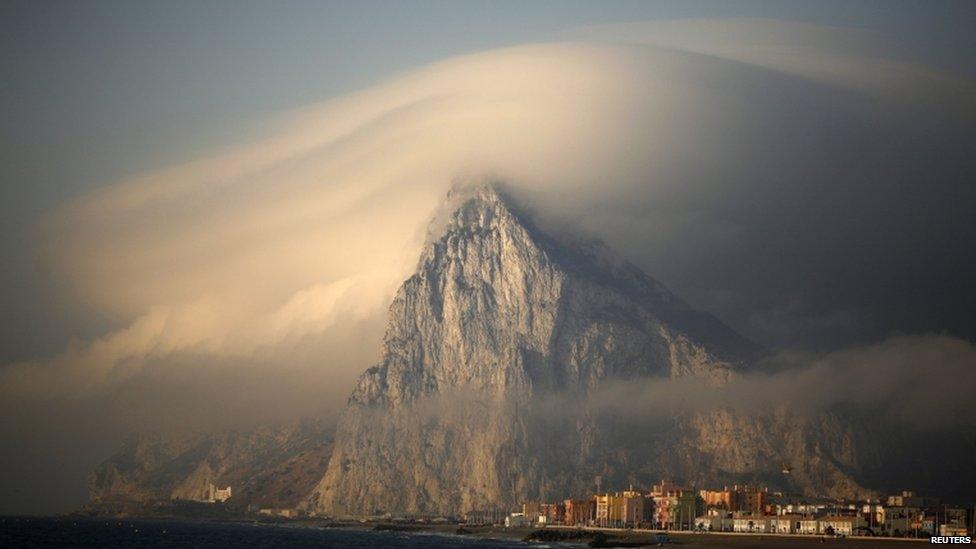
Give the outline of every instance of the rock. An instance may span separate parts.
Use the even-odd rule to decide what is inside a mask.
[[[508,198],[490,184],[452,191],[443,217],[432,221],[433,232],[423,250],[416,273],[403,283],[391,306],[380,362],[362,375],[338,424],[335,449],[327,471],[305,505],[312,512],[333,515],[358,515],[391,512],[451,514],[477,509],[512,508],[520,501],[564,498],[593,492],[593,476],[603,475],[605,487],[658,480],[663,476],[697,482],[779,478],[781,462],[796,464],[799,490],[837,488],[861,490],[844,471],[845,434],[829,418],[816,425],[770,414],[752,416],[731,410],[698,414],[665,413],[653,421],[626,421],[612,413],[601,413],[596,397],[608,383],[690,378],[710,384],[725,384],[763,351],[707,313],[694,310],[664,286],[599,243],[574,241],[544,233]],[[824,441],[810,449],[810,440]]]
[[[101,464],[88,478],[91,503],[181,500],[207,500],[211,484],[220,488],[231,486],[233,494],[229,503],[242,508],[251,505],[257,507],[292,508],[304,501],[312,488],[325,471],[332,448],[332,428],[323,422],[305,421],[297,424],[278,426],[262,426],[251,429],[190,436],[142,434],[129,439],[120,451]]]

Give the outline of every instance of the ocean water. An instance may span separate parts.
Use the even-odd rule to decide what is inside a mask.
[[[278,525],[239,523],[203,523],[156,520],[122,520],[58,518],[1,517],[0,522],[0,547],[171,547],[192,548],[283,547],[295,548],[312,547],[357,548],[361,547],[434,548],[497,548],[540,547],[540,545],[513,541],[489,540],[458,536],[417,533],[362,531],[343,529],[325,529]]]

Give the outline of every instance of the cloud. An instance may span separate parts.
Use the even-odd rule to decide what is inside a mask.
[[[894,336],[874,344],[853,347],[820,355],[786,352],[768,358],[753,371],[736,376],[730,384],[718,386],[690,378],[649,380],[606,385],[590,399],[605,413],[621,414],[632,419],[662,418],[662,413],[707,413],[721,408],[753,414],[782,409],[803,417],[814,417],[835,412],[849,418],[869,418],[874,426],[879,421],[920,432],[952,431],[962,428],[970,432],[976,425],[976,420],[968,411],[976,381],[976,348],[970,342],[942,335]]]
[[[167,361],[176,355],[205,356],[248,362],[260,356],[270,367],[282,363],[282,358],[272,359],[267,358],[270,349],[288,349],[274,354],[294,361],[293,349],[307,338],[320,336],[340,322],[350,325],[362,322],[386,304],[380,300],[392,293],[392,288],[383,288],[374,273],[347,277],[328,284],[317,284],[294,293],[280,306],[265,313],[230,303],[209,294],[194,301],[173,306],[155,306],[123,328],[90,342],[73,342],[65,352],[50,360],[10,364],[3,371],[4,389],[9,396],[47,400],[54,398],[93,396],[111,390],[139,375],[144,367],[152,362]]]
[[[732,19],[696,19],[618,23],[586,26],[566,32],[570,36],[621,43],[641,44],[697,53],[759,66],[813,80],[880,99],[894,100],[906,107],[921,101],[955,115],[961,108],[972,113],[973,105],[971,98],[976,89],[972,80],[937,67],[928,60],[918,57],[907,44],[899,42],[897,38],[869,30],[766,19],[736,18]]]
[[[550,225],[599,234],[639,259],[707,253],[710,245],[741,251],[754,229],[742,220],[763,198],[748,196],[808,185],[823,173],[819,136],[782,126],[822,121],[855,128],[849,138],[858,142],[876,136],[860,127],[882,111],[901,108],[899,91],[931,84],[929,68],[903,61],[878,63],[879,39],[867,33],[777,22],[744,20],[731,22],[689,21],[591,28],[581,32],[589,41],[521,46],[450,59],[401,76],[377,87],[281,116],[263,141],[107,186],[49,213],[38,228],[45,259],[92,309],[117,320],[121,328],[94,341],[74,343],[62,356],[4,367],[4,392],[85,393],[136,370],[149,358],[189,351],[224,357],[250,356],[256,349],[281,345],[290,337],[324,332],[342,315],[380,315],[397,284],[408,275],[423,240],[423,226],[454,178],[492,173],[510,180]],[[754,310],[744,326],[764,324]],[[769,312],[780,325],[781,300]],[[896,98],[892,104],[877,104],[877,98]],[[845,186],[858,183],[840,173]],[[760,212],[756,221],[776,221]]]
[[[808,136],[777,127],[788,117],[801,124],[826,115],[855,126],[874,115],[865,102],[926,83],[931,70],[910,62],[868,63],[880,55],[879,39],[868,33],[776,21],[686,21],[590,28],[579,32],[589,41],[515,47],[451,59],[404,75],[372,89],[286,114],[272,124],[266,140],[103,187],[48,214],[38,229],[45,259],[92,309],[116,319],[121,328],[94,341],[74,343],[62,356],[4,367],[4,391],[53,394],[89,391],[137,369],[149,358],[188,350],[227,357],[248,356],[260,347],[280,345],[290,337],[327,331],[339,314],[380,315],[397,284],[409,273],[423,240],[422,227],[454,178],[492,173],[513,182],[554,228],[575,219],[573,230],[596,233],[635,255],[665,255],[684,239],[736,248],[749,239],[749,228],[723,211],[717,200],[748,208],[728,193],[757,193],[789,176],[806,185],[806,171],[822,160]],[[769,319],[751,317],[741,325],[781,324],[779,303]],[[854,78],[854,69],[873,74],[867,82]],[[690,254],[707,249],[692,241]]]

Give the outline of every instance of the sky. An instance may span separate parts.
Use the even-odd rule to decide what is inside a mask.
[[[377,357],[388,299],[415,264],[428,218],[454,179],[488,173],[510,179],[550,228],[599,236],[683,297],[768,348],[830,353],[903,335],[940,337],[955,347],[976,339],[973,253],[976,164],[973,144],[976,10],[970,2],[571,2],[141,3],[5,2],[0,9],[0,252],[4,259],[0,280],[0,389],[4,395],[0,465],[0,512],[48,512],[66,510],[84,501],[84,476],[130,432],[187,425],[201,429],[308,414],[335,414],[356,376]]]

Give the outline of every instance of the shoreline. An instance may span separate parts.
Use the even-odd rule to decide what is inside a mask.
[[[4,517],[4,520],[50,519],[106,521],[168,521],[194,523],[235,524],[249,524],[272,527],[388,532],[464,537],[487,540],[531,543],[556,543],[578,546],[613,547],[630,547],[659,545],[659,535],[667,536],[667,543],[701,548],[724,547],[811,547],[825,545],[839,545],[859,547],[874,547],[882,544],[929,543],[929,538],[901,538],[860,536],[832,537],[802,534],[664,531],[663,530],[565,526],[553,525],[545,527],[506,527],[498,525],[469,525],[461,523],[422,523],[379,520],[340,520],[310,517],[291,519],[276,517],[232,516],[210,517],[195,517],[161,514],[119,516],[79,514],[40,517]]]

